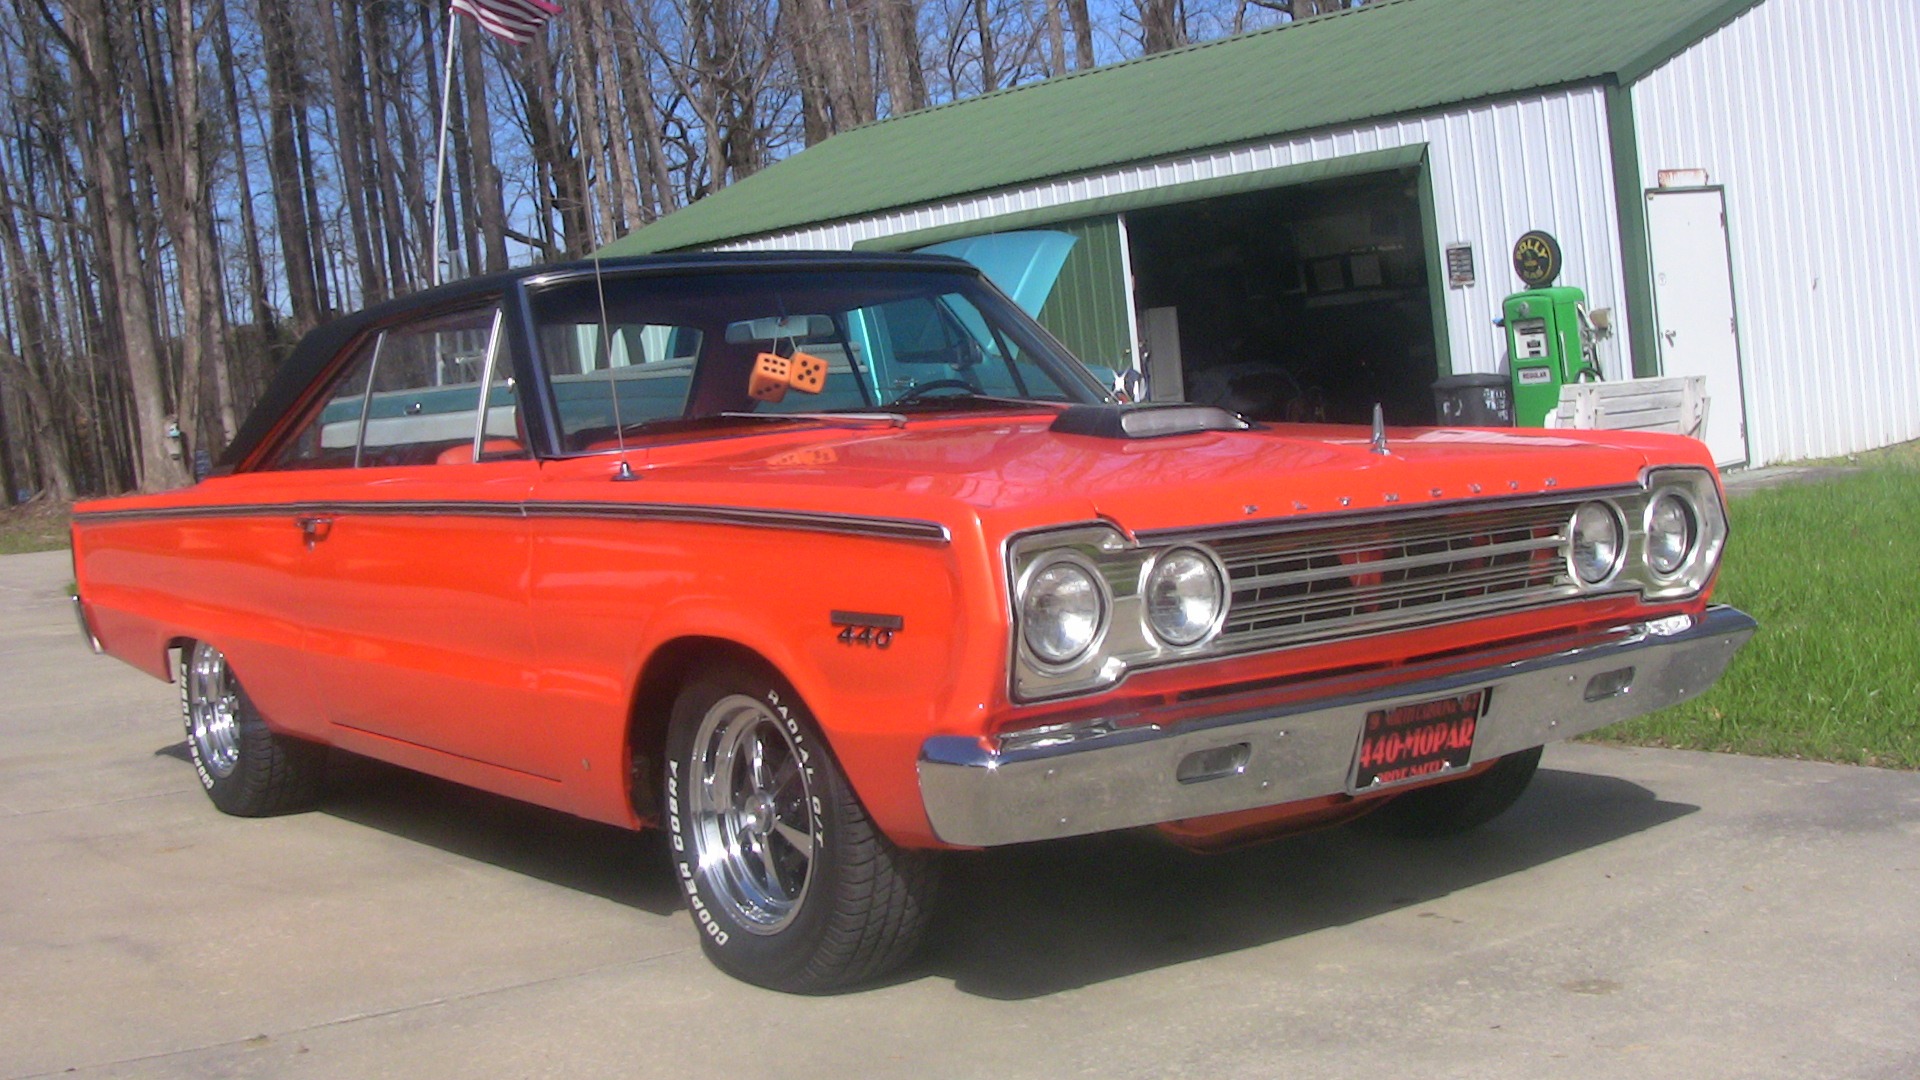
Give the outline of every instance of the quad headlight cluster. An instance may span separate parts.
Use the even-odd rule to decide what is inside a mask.
[[[1229,599],[1227,574],[1217,555],[1202,545],[1186,543],[1160,547],[1134,545],[1114,530],[1100,525],[1024,537],[1011,548],[1018,630],[1016,691],[1028,698],[1087,689],[1114,681],[1129,667],[1203,652],[1222,627]]]
[[[1726,521],[1717,486],[1709,473],[1698,469],[1664,469],[1650,473],[1643,490],[1581,502],[1573,510],[1567,526],[1568,575],[1581,592],[1638,590],[1648,601],[1682,598],[1698,593],[1711,578],[1726,537]]]
[[[1018,535],[1007,549],[1014,622],[1012,693],[1019,700],[1030,701],[1101,689],[1119,681],[1129,670],[1222,654],[1237,646],[1233,636],[1220,641],[1233,597],[1228,571],[1203,530],[1158,543],[1140,543],[1105,525],[1089,524]],[[1565,562],[1515,596],[1522,605],[1556,603],[1592,595],[1636,593],[1649,602],[1677,600],[1697,595],[1710,582],[1727,534],[1725,513],[1713,474],[1697,467],[1650,470],[1639,486],[1554,497],[1546,506],[1567,508],[1556,546],[1543,546],[1538,557],[1551,560],[1556,549]],[[1448,512],[1436,506],[1426,516]]]

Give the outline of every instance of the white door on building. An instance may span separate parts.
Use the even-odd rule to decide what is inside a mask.
[[[1647,191],[1647,214],[1661,373],[1666,376],[1705,376],[1709,402],[1705,441],[1720,467],[1744,464],[1748,459],[1741,364],[1722,190],[1715,188]]]

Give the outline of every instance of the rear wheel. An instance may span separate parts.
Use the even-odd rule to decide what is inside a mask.
[[[898,849],[879,833],[860,805],[803,705],[784,683],[752,668],[728,666],[702,677],[684,689],[675,702],[668,734],[665,806],[676,873],[710,959],[729,974],[760,986],[794,992],[821,992],[875,978],[903,962],[918,945],[927,921],[936,868],[932,854]]]
[[[1397,836],[1430,838],[1464,833],[1488,822],[1511,807],[1523,793],[1536,772],[1543,749],[1538,747],[1504,756],[1489,769],[1466,778],[1414,790],[1398,796],[1363,820]]]
[[[322,747],[274,733],[258,714],[221,651],[202,641],[181,648],[179,675],[186,740],[192,762],[205,791],[220,811],[239,816],[265,816],[305,809],[317,799],[327,751]]]

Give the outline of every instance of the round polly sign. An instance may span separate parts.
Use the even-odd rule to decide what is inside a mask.
[[[1562,253],[1555,237],[1542,230],[1530,230],[1516,241],[1513,251],[1513,265],[1517,275],[1523,283],[1532,288],[1549,286],[1560,274],[1562,267]]]

